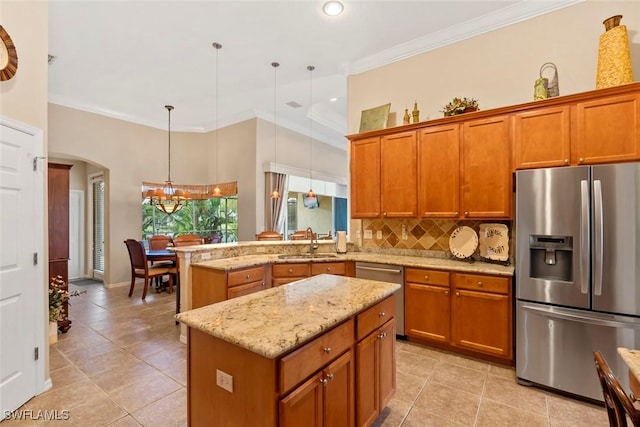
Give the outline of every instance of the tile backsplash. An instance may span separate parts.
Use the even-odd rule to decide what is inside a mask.
[[[424,250],[443,252],[449,255],[449,239],[453,231],[460,226],[469,226],[478,234],[480,224],[489,223],[496,223],[505,224],[509,229],[510,252],[509,257],[513,260],[513,236],[512,221],[470,220],[430,219],[363,219],[361,233],[361,248],[375,249],[373,248]],[[371,239],[366,238],[366,230],[371,230]],[[479,251],[476,250],[476,257]]]

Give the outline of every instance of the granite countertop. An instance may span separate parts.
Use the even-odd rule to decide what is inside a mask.
[[[400,288],[400,285],[369,280],[322,274],[285,285],[221,302],[181,313],[175,316],[179,321],[191,327],[269,358],[275,358],[283,354],[380,301]]]
[[[514,276],[514,265],[507,266],[483,262],[472,262],[460,261],[443,258],[436,258],[361,252],[349,252],[345,254],[329,254],[333,257],[322,258],[318,257],[311,259],[280,259],[278,254],[269,254],[244,255],[228,258],[197,262],[191,265],[220,270],[230,270],[271,263],[317,262],[338,261],[356,261],[381,263],[409,267],[429,268],[462,272],[487,274],[503,276]]]
[[[640,350],[629,349],[621,347],[618,347],[617,351],[628,366],[632,374],[640,381]]]

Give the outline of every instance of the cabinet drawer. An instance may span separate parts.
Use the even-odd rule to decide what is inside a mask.
[[[341,325],[327,332],[290,354],[284,357],[280,361],[280,393],[285,393],[312,374],[339,356],[352,346],[354,341],[354,320],[351,319]]]
[[[421,269],[409,268],[405,268],[405,282],[409,283],[428,284],[442,286],[449,286],[449,281],[450,273],[443,271]]]
[[[395,296],[391,294],[391,296],[373,306],[357,316],[357,340],[360,340],[395,316]]]
[[[258,281],[263,280],[264,274],[264,266],[259,266],[261,267],[250,268],[234,271],[228,273],[227,284],[228,287],[254,282]]]
[[[479,275],[461,274],[454,274],[454,278],[453,282],[456,288],[499,293],[508,294],[510,289],[510,279],[506,277],[500,277]]]
[[[276,264],[272,266],[272,273],[273,277],[306,277],[310,275],[309,263],[293,263],[289,264]]]
[[[241,296],[246,295],[263,290],[267,288],[266,283],[262,280],[258,281],[244,284],[228,288],[227,293],[227,299],[230,299]]]
[[[344,275],[346,274],[345,262],[328,262],[326,263],[311,263],[311,275],[325,274]]]

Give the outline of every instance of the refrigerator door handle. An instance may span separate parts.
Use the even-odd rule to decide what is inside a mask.
[[[589,255],[588,248],[588,212],[589,208],[588,203],[589,199],[588,190],[589,192],[588,183],[585,179],[580,181],[581,187],[581,204],[580,227],[580,260],[581,290],[582,294],[588,294],[588,259]]]
[[[605,319],[597,317],[597,315],[582,315],[571,312],[565,311],[556,307],[540,307],[527,304],[521,305],[522,309],[534,312],[543,316],[591,324],[601,326],[620,328],[627,328],[629,327],[640,328],[640,321],[628,321],[630,322]]]
[[[594,295],[598,296],[602,296],[603,274],[603,211],[602,188],[600,180],[593,180],[594,206],[594,236],[593,234],[595,252],[594,257]]]

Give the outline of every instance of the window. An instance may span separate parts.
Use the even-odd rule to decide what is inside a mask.
[[[93,230],[93,244],[92,251],[93,267],[94,273],[100,274],[104,274],[104,178],[102,174],[90,177],[92,192],[93,206],[93,216],[92,220]]]
[[[189,200],[184,207],[172,215],[168,215],[160,211],[150,204],[147,198],[142,201],[142,236],[144,240],[153,235],[160,234],[172,236],[183,234],[194,234],[204,237],[206,243],[232,242],[237,240],[238,233],[237,196],[230,197],[220,197],[201,200]]]

